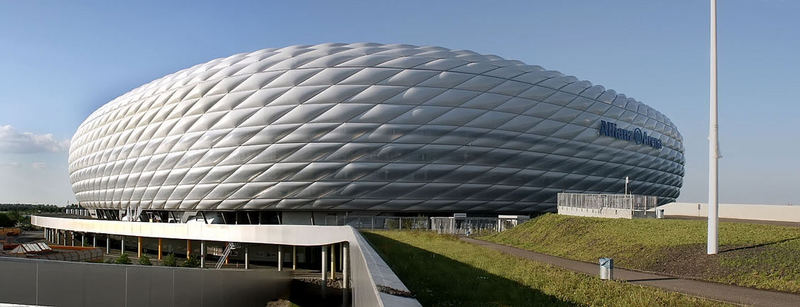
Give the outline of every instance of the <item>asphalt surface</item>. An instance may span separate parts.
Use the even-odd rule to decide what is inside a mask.
[[[615,280],[636,284],[655,287],[699,297],[749,306],[790,306],[795,307],[800,306],[800,295],[749,288],[675,277],[623,269],[614,268],[613,274]],[[519,257],[556,266],[570,270],[595,276],[599,276],[599,263],[588,263],[534,252],[513,247],[465,237],[461,237],[463,241],[482,246]]]
[[[774,225],[781,226],[800,227],[800,223],[796,222],[780,221],[758,220],[744,219],[720,218],[719,221],[723,222],[746,223],[755,224]],[[707,217],[688,216],[674,215],[669,215],[665,217],[668,219],[699,220],[707,220]]]

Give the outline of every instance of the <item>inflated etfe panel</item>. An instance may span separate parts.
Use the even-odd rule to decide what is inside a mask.
[[[341,210],[482,212],[519,213],[553,210],[557,191],[623,193],[625,177],[630,177],[632,193],[659,196],[662,203],[678,197],[684,171],[682,136],[667,117],[634,99],[561,73],[494,56],[437,47],[360,43],[295,46],[239,54],[191,67],[138,87],[97,109],[78,129],[71,143],[69,163],[71,181],[79,203],[88,208],[121,208],[141,206],[145,209],[186,210]]]

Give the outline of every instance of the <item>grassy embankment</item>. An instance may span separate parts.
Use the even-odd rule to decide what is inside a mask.
[[[605,282],[596,278],[516,257],[461,241],[453,236],[440,235],[430,232],[408,231],[375,231],[363,233],[365,236],[421,303],[425,306],[494,306],[595,305],[645,306],[664,305],[675,306],[696,305],[703,306],[723,304],[656,289],[613,281]]]
[[[792,227],[739,223],[720,223],[720,253],[716,255],[706,255],[706,222],[701,220],[666,220],[644,219],[630,220],[575,217],[546,214],[505,232],[482,237],[481,239],[572,259],[594,262],[601,257],[614,257],[615,266],[677,275],[757,288],[800,293],[800,227]]]

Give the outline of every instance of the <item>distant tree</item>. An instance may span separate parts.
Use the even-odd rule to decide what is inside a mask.
[[[140,265],[145,265],[149,266],[153,264],[151,263],[150,259],[145,255],[142,255],[139,259],[138,261]]]
[[[10,212],[9,211],[8,216],[9,218],[16,223],[21,221],[22,219],[22,217],[19,211],[15,210]]]
[[[175,267],[177,266],[177,262],[176,258],[174,254],[170,253],[164,259],[162,263],[163,266]]]
[[[116,257],[115,263],[118,264],[131,264],[132,262],[128,255],[123,253],[117,259]]]
[[[0,213],[0,227],[13,227],[16,225],[16,221],[12,220],[8,215],[4,213]]]

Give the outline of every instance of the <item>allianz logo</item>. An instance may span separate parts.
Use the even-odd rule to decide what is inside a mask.
[[[601,124],[598,130],[601,136],[606,136],[613,137],[617,139],[636,143],[637,144],[647,145],[656,149],[660,149],[663,147],[662,142],[660,139],[651,136],[644,132],[640,128],[636,128],[633,130],[618,128],[616,123],[601,120]]]

